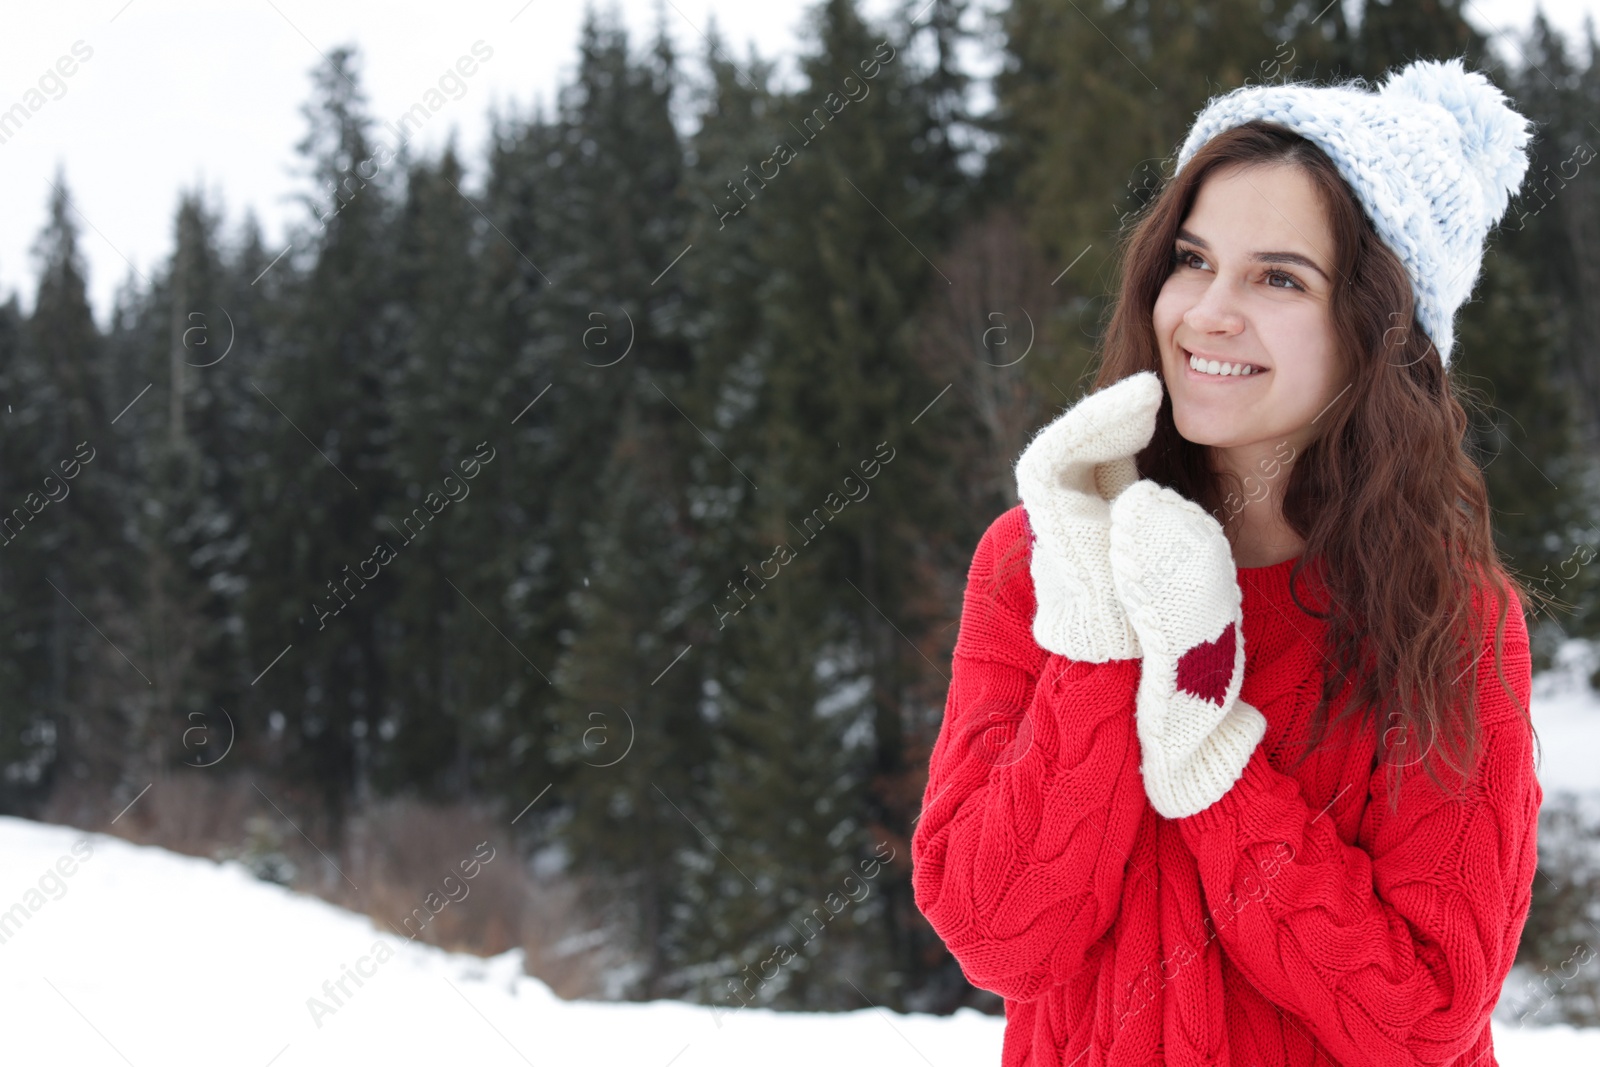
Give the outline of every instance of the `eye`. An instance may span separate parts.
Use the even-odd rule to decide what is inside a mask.
[[[1202,259],[1197,252],[1180,247],[1175,248],[1171,258],[1171,263],[1174,267],[1189,266],[1189,259]]]
[[[1264,275],[1268,281],[1268,287],[1302,291],[1308,291],[1304,285],[1293,275],[1283,271],[1273,270]],[[1192,266],[1191,260],[1198,260],[1203,264],[1203,257],[1194,250],[1176,246],[1170,259],[1170,263],[1174,268]],[[1285,285],[1273,284],[1272,279],[1282,278],[1289,284]]]

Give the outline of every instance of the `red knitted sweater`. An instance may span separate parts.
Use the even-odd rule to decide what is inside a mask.
[[[1193,816],[1170,821],[1156,814],[1143,791],[1134,715],[1140,660],[1081,663],[1044,651],[1031,636],[1035,600],[1026,553],[990,603],[1000,552],[1029,530],[1020,505],[995,520],[981,540],[970,568],[946,708],[912,845],[915,902],[974,984],[1006,998],[1002,1065],[1285,1067],[1398,1067],[1424,1064],[1494,1067],[1489,1018],[1515,954],[1530,902],[1542,791],[1533,772],[1531,731],[1523,713],[1531,686],[1531,662],[1521,606],[1514,602],[1505,619],[1503,668],[1521,706],[1508,699],[1494,670],[1492,612],[1485,654],[1478,659],[1480,756],[1462,796],[1441,792],[1418,765],[1376,767],[1376,726],[1334,731],[1297,772],[1286,771],[1300,749],[1323,680],[1322,625],[1289,596],[1292,561],[1239,570],[1246,658],[1242,695],[1270,724],[1240,778],[1222,799]],[[1396,772],[1404,777],[1398,811],[1390,812],[1384,788]],[[1304,573],[1296,583],[1304,603],[1322,604]],[[1461,777],[1440,765],[1443,782],[1460,787]]]

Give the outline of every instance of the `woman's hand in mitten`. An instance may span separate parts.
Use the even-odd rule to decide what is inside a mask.
[[[1242,597],[1229,543],[1219,523],[1198,505],[1172,490],[1143,479],[1123,491],[1110,506],[1110,557],[1116,590],[1144,652],[1136,703],[1136,729],[1141,745],[1141,770],[1152,807],[1170,819],[1195,814],[1217,801],[1232,787],[1265,732],[1266,721],[1257,709],[1237,699],[1243,679]]]
[[[1139,644],[1113,588],[1109,559],[1110,500],[1138,478],[1134,456],[1150,442],[1164,391],[1160,379],[1153,371],[1139,372],[1087,396],[1036,434],[1019,458],[1015,470],[1019,495],[1035,539],[1030,564],[1037,604],[1032,633],[1040,647],[1079,661],[1096,662],[1139,657]]]

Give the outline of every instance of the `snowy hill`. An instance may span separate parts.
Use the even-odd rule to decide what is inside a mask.
[[[706,1067],[832,1063],[953,1067],[999,1062],[1002,1022],[967,1009],[953,1017],[904,1016],[870,1008],[841,1014],[776,1013],[757,1009],[718,1012],[681,1003],[620,1004],[561,1001],[541,982],[522,974],[519,951],[489,960],[443,951],[375,930],[369,919],[254,878],[238,864],[219,864],[67,828],[0,816],[0,1003],[6,1004],[2,1048],[7,1062],[148,1067],[441,1063]]]
[[[777,1013],[755,1009],[724,1013],[676,1002],[621,1004],[560,1001],[540,982],[522,974],[519,952],[488,960],[445,952],[375,931],[368,919],[254,878],[236,864],[219,864],[66,828],[0,817],[0,987],[8,1021],[1,1041],[9,1062],[168,1067],[225,1063],[282,1067],[318,1064],[462,1062],[500,1064],[727,1067],[870,1063],[878,1067],[966,1067],[999,1063],[1003,1021],[967,1009],[949,1018],[898,1015],[878,1008],[835,1014]],[[1501,1063],[1507,1067],[1600,1063],[1600,1031],[1498,1028]]]
[[[562,1001],[522,970],[518,951],[490,960],[449,953],[376,930],[368,919],[255,878],[237,864],[220,864],[62,827],[0,817],[0,995],[8,1020],[0,1044],[9,1062],[164,1066],[454,1063],[727,1067],[870,1063],[878,1067],[968,1067],[999,1063],[1003,1021],[967,1009],[950,1018],[899,1015],[872,1007],[840,1014],[777,1013],[756,1009],[728,1012],[674,1002],[627,1004]],[[1593,667],[1594,648],[1575,642],[1564,649],[1560,668],[1536,678],[1534,715],[1545,748],[1541,778],[1547,790],[1600,788],[1600,707],[1583,680]],[[1498,1059],[1506,1067],[1600,1064],[1600,1030],[1501,1026],[1496,1022]]]

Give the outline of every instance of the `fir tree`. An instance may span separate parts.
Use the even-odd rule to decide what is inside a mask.
[[[24,549],[15,562],[32,564],[16,574],[15,591],[41,611],[30,626],[25,616],[14,621],[34,634],[31,642],[41,676],[30,689],[40,713],[31,736],[53,738],[57,759],[52,771],[64,815],[98,822],[106,790],[131,800],[149,736],[142,735],[129,753],[130,729],[151,678],[139,668],[139,630],[131,607],[135,594],[133,572],[121,566],[130,536],[124,517],[135,497],[118,475],[128,469],[123,447],[127,435],[113,425],[107,409],[103,339],[90,314],[77,229],[64,177],[58,176],[50,199],[48,221],[34,248],[39,270],[38,291],[23,339],[18,384],[27,392],[14,398],[32,411],[18,422],[32,425],[33,458],[21,468],[34,475],[14,489],[24,495],[8,502],[7,517],[30,516],[5,550]]]
[[[915,560],[900,547],[933,525],[938,496],[916,473],[936,468],[937,432],[911,423],[938,392],[911,358],[909,325],[928,285],[943,284],[925,256],[937,250],[952,221],[940,210],[960,177],[929,107],[940,95],[922,88],[904,35],[873,32],[850,3],[832,2],[814,9],[815,50],[801,64],[808,85],[778,106],[766,154],[739,162],[721,199],[728,232],[749,232],[757,306],[719,413],[726,421],[718,446],[733,462],[707,469],[723,488],[709,497],[739,533],[719,540],[733,555],[706,575],[706,608],[718,621],[715,776],[714,837],[744,877],[717,863],[700,877],[700,898],[721,900],[700,935],[727,972],[760,960],[881,840],[892,850],[914,814],[901,786],[908,769],[902,717],[945,683],[895,629],[918,634],[924,626],[914,604]],[[880,874],[858,925],[833,927],[758,995],[787,1006],[841,1007],[860,1002],[840,976],[893,973],[904,956],[903,867]],[[729,992],[713,965],[704,994],[721,1003]]]
[[[387,411],[392,345],[389,322],[391,245],[391,148],[373,140],[350,49],[340,48],[315,70],[315,99],[305,110],[311,128],[299,147],[310,164],[317,226],[298,231],[291,242],[309,263],[304,276],[290,276],[301,256],[287,256],[271,270],[284,272],[281,347],[250,385],[265,419],[262,447],[267,459],[251,481],[250,507],[256,530],[248,563],[247,613],[252,621],[250,660],[257,671],[269,670],[256,686],[257,716],[279,709],[288,721],[287,773],[312,788],[335,827],[350,800],[365,788],[374,730],[390,705],[391,686],[385,670],[380,619],[406,573],[420,564],[406,548],[416,529],[400,529],[409,508],[396,491],[388,458],[393,436],[408,429],[394,426]],[[360,575],[362,560],[374,559],[381,543],[393,557],[370,582]]]

